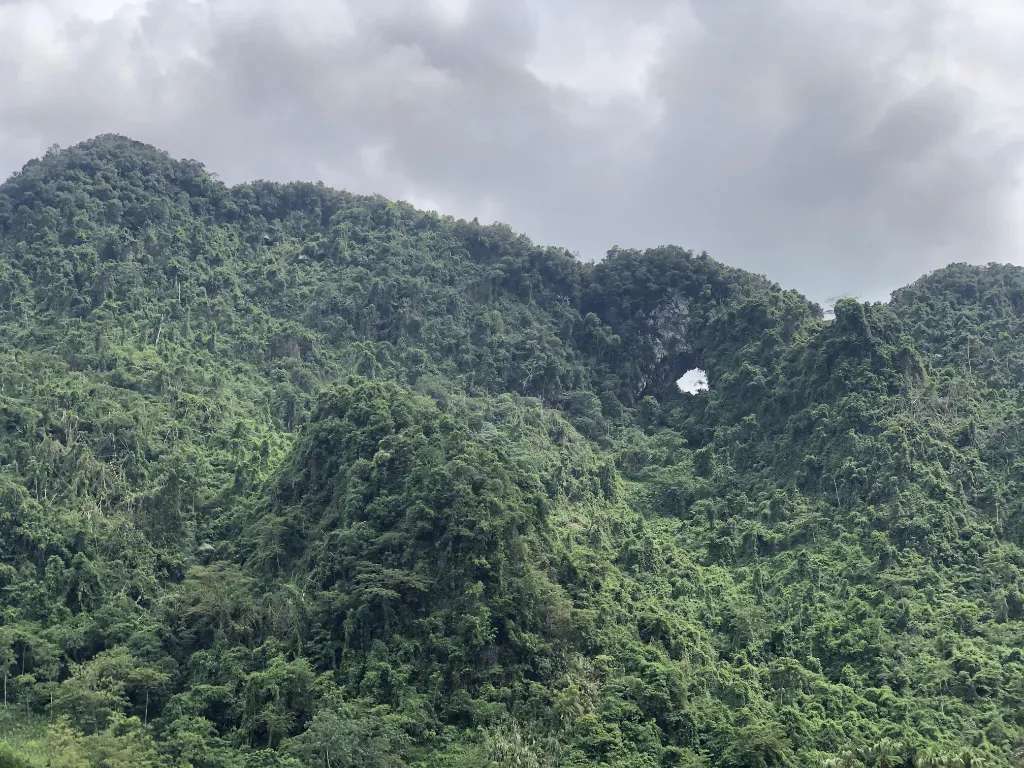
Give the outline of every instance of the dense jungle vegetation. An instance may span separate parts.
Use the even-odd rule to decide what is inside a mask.
[[[121,137],[103,136],[30,162],[0,189],[0,766],[194,766],[198,768],[609,767],[1003,768],[1024,765],[1024,269],[953,265],[895,293],[890,304],[838,303],[832,323],[803,296],[680,247],[613,251],[594,265],[511,232],[307,183],[224,185],[202,167]],[[709,392],[682,394],[673,382],[694,366],[708,371]]]

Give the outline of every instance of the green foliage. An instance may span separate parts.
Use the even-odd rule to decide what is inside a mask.
[[[18,755],[12,748],[0,741],[0,768],[31,768],[31,764],[26,760]]]
[[[224,186],[200,166],[119,137],[107,135],[29,163],[0,193],[0,765],[264,767],[391,766],[674,766],[687,768],[1017,766],[1024,756],[1024,397],[1024,269],[954,265],[897,292],[889,305],[841,301],[830,324],[802,296],[684,249],[615,250],[594,266],[515,234],[311,184]],[[708,371],[710,392],[680,394],[673,381],[692,366]]]

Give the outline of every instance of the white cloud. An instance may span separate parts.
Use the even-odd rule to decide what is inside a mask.
[[[1024,105],[1017,74],[1024,70],[1024,9],[1014,2],[975,3],[964,0],[881,2],[715,0],[561,3],[448,0],[278,4],[268,0],[0,1],[0,79],[0,174],[12,171],[56,141],[65,145],[101,132],[118,131],[204,162],[227,180],[315,178],[359,192],[380,192],[469,217],[500,218],[534,237],[598,257],[612,244],[644,246],[671,242],[706,250],[726,262],[759,271],[819,298],[842,292],[874,297],[950,260],[1014,260],[1022,250],[1021,131]]]

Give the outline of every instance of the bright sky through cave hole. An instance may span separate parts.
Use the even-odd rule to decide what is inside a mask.
[[[675,382],[682,393],[695,394],[700,392],[707,391],[709,388],[706,372],[702,369],[698,368],[692,368],[685,373]]]

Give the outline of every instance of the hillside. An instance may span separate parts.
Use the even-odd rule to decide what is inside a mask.
[[[953,265],[896,292],[890,304],[839,303],[833,323],[801,295],[679,247],[613,251],[599,264],[583,264],[562,249],[539,246],[501,225],[483,226],[306,183],[224,185],[202,167],[121,137],[106,135],[32,161],[0,187],[0,735],[0,766],[165,766],[209,768],[568,766],[755,768],[828,765],[866,768],[1024,766],[1024,269]],[[707,370],[709,392],[681,394],[674,381],[694,366]]]

